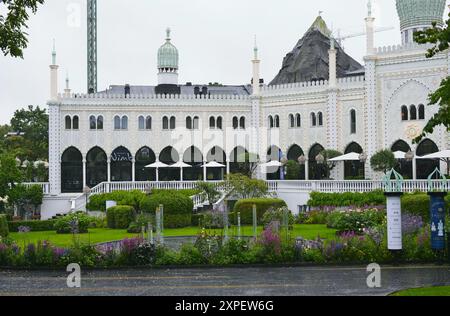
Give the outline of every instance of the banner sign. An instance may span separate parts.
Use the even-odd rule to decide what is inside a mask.
[[[111,156],[111,162],[123,162],[123,161],[127,162],[131,162],[133,158],[131,154],[128,150],[120,148],[114,151]]]
[[[437,250],[445,250],[445,199],[444,201],[445,194],[439,193],[434,194],[430,192],[430,196],[431,228],[431,243],[432,249]]]
[[[402,227],[401,204],[401,195],[390,195],[392,194],[386,196],[387,200],[387,220],[388,242],[388,250],[402,250]]]

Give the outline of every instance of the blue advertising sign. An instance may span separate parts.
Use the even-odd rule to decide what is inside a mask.
[[[445,250],[445,202],[444,198],[446,194],[440,193],[430,193],[430,200],[431,222],[431,243],[432,249],[437,250]]]

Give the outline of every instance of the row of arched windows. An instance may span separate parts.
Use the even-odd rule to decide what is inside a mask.
[[[271,114],[268,118],[268,124],[269,128],[280,128],[280,119],[278,115],[272,116]]]
[[[414,105],[410,105],[409,108],[405,105],[404,104],[401,108],[401,117],[402,121],[415,120],[419,119],[420,120],[424,120],[425,118],[425,107],[422,103],[417,107]]]
[[[65,129],[68,130],[78,130],[79,128],[79,117],[77,116],[70,117],[69,115],[65,117]]]
[[[316,113],[312,112],[310,116],[311,116],[311,125],[312,127],[319,126],[323,126],[323,113],[321,112]]]
[[[189,116],[187,117],[186,118],[186,129],[191,130],[198,130],[199,128],[199,126],[200,120],[198,116],[191,117]]]
[[[221,116],[217,117],[218,118],[212,116],[209,120],[209,128],[211,129],[215,129],[222,130],[223,128],[223,118]]]
[[[301,116],[298,112],[297,114],[290,114],[289,117],[289,124],[290,128],[300,128],[301,126]]]

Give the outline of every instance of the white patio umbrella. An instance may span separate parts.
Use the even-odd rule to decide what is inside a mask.
[[[259,165],[262,167],[268,168],[273,167],[280,167],[284,165],[279,161],[273,160],[272,161]]]
[[[212,162],[208,162],[205,164],[201,166],[206,170],[207,167],[208,168],[224,168],[227,166],[223,164],[221,164],[215,161],[210,161]],[[221,174],[221,178],[224,179],[224,170],[222,169]],[[205,178],[206,181],[206,176],[204,176]],[[205,170],[205,175],[206,173],[206,171]]]
[[[183,168],[192,168],[192,166],[188,164],[181,160],[176,163],[171,165],[168,165],[168,168],[180,168],[180,178],[182,182],[183,180]]]
[[[330,159],[328,160],[332,162],[347,161],[359,161],[360,159],[360,154],[352,152],[341,156],[336,157],[332,159]]]
[[[405,159],[406,153],[401,151],[395,151],[397,152],[393,152],[394,155],[396,159]]]
[[[447,163],[447,174],[450,174],[450,150],[445,150],[443,151],[442,151],[434,153],[420,157],[417,157],[417,159],[439,159]]]
[[[156,161],[155,163],[145,166],[145,168],[156,168],[156,182],[160,181],[159,180],[159,168],[165,168],[170,166],[166,164],[159,161]]]
[[[203,165],[202,166],[202,167],[211,168],[223,168],[227,166],[222,164],[221,164],[215,161],[212,161],[207,163]]]

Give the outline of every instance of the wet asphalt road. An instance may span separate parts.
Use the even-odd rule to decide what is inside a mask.
[[[14,271],[4,270],[0,271],[0,295],[29,295],[33,296],[58,295],[83,296],[94,295],[107,296],[111,295],[150,296],[170,295],[181,296],[231,296],[238,295],[247,296],[348,295],[385,295],[401,289],[425,286],[444,285],[450,285],[450,266],[433,266],[382,267],[381,276],[381,288],[373,289],[367,287],[366,280],[368,273],[365,266],[349,267],[277,267],[239,268],[183,269],[153,269],[104,271],[100,270],[82,271],[81,288],[68,288],[66,284],[67,273],[63,271]]]

